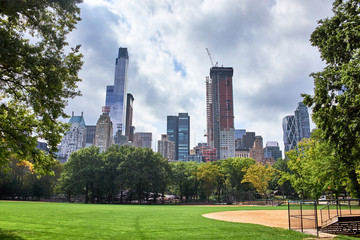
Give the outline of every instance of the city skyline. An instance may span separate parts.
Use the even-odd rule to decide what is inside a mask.
[[[81,51],[84,56],[84,66],[79,75],[84,81],[78,85],[84,96],[70,100],[65,112],[70,116],[72,111],[85,113],[87,125],[95,125],[104,103],[106,86],[114,83],[114,58],[119,47],[127,47],[130,55],[128,91],[134,95],[134,125],[137,131],[153,132],[153,148],[162,133],[166,133],[166,116],[186,111],[196,121],[191,121],[191,146],[195,146],[198,142],[207,142],[203,136],[206,125],[206,95],[205,79],[211,66],[206,50],[208,47],[215,62],[221,65],[234,67],[233,79],[235,128],[254,132],[264,137],[264,142],[275,141],[282,143],[282,117],[292,114],[297,103],[302,100],[300,93],[312,93],[313,81],[309,74],[321,70],[323,66],[317,49],[312,47],[309,42],[310,34],[314,31],[318,20],[333,15],[329,1],[292,1],[291,3],[283,1],[274,1],[270,4],[232,1],[217,2],[217,9],[212,8],[212,1],[177,2],[156,3],[151,2],[131,3],[120,3],[113,1],[86,1],[80,5],[83,19],[69,38],[70,44],[82,44]]]

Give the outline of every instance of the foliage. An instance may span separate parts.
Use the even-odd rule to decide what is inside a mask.
[[[19,163],[19,161],[14,154],[10,159],[7,166],[2,166],[0,170],[0,199],[19,199],[26,200],[30,199],[34,200],[42,198],[49,198],[54,195],[55,187],[62,171],[63,166],[59,161],[54,162],[50,169],[52,171],[52,175],[40,176],[32,171],[31,167],[31,163],[27,162],[23,162]]]
[[[222,189],[223,187],[223,195],[225,195],[226,201],[228,204],[234,200],[233,198],[238,200],[246,198],[243,193],[251,191],[252,189],[248,183],[242,183],[243,178],[245,174],[243,170],[256,163],[254,159],[250,158],[241,158],[237,157],[235,158],[231,158],[225,159],[218,161],[220,168],[221,173],[224,179]]]
[[[66,35],[74,29],[76,24],[80,19],[80,9],[76,6],[81,0],[43,0],[21,1],[6,0],[1,2],[0,15],[0,143],[0,166],[6,164],[12,154],[16,154],[18,159],[32,161],[37,172],[42,173],[50,172],[50,168],[54,161],[54,155],[49,156],[36,148],[38,137],[48,142],[50,154],[57,152],[57,146],[61,140],[61,136],[65,131],[67,126],[56,119],[60,117],[66,117],[64,110],[68,99],[80,95],[76,88],[79,81],[78,74],[82,64],[78,46],[71,49],[67,49]]]
[[[209,198],[211,194],[214,190],[216,186],[219,181],[223,176],[220,172],[220,168],[217,165],[209,163],[205,163],[198,166],[196,175],[198,180],[200,184],[200,188],[204,194],[207,201],[209,201]]]
[[[250,165],[248,169],[246,169],[242,170],[246,172],[242,181],[242,182],[246,182],[250,183],[254,186],[258,193],[259,193],[266,198],[266,197],[268,193],[268,188],[270,180],[271,180],[275,173],[275,169],[273,168],[269,165],[264,165],[260,163],[255,163],[257,164]]]
[[[360,152],[360,87],[359,89],[360,79],[360,3],[358,0],[336,0],[333,5],[334,16],[319,21],[319,25],[312,34],[310,40],[313,46],[317,46],[321,54],[321,58],[326,62],[326,66],[323,71],[310,74],[314,79],[314,96],[304,94],[304,103],[310,107],[312,106],[312,117],[318,128],[322,130],[322,139],[330,143],[339,156],[339,161],[346,165],[346,171],[350,181],[349,186],[354,197],[360,197],[360,186],[357,177],[356,170],[359,166]]]
[[[172,179],[171,183],[171,190],[180,197],[181,200],[184,196],[185,197],[187,202],[190,198],[194,198],[197,194],[198,190],[198,184],[199,186],[196,176],[197,176],[197,172],[198,164],[195,162],[184,162],[178,161],[180,162],[170,163],[172,177],[170,178]]]
[[[69,161],[65,164],[65,168],[60,181],[61,190],[66,194],[69,200],[74,197],[85,195],[85,202],[104,201],[113,202],[118,193],[121,194],[120,198],[122,203],[126,191],[127,200],[131,202],[133,195],[140,202],[153,198],[155,203],[159,193],[163,196],[164,192],[169,180],[170,168],[167,161],[158,153],[154,153],[150,148],[138,148],[127,146],[114,146],[101,153],[98,147],[91,146],[72,153],[70,156]]]
[[[88,203],[89,201],[94,202],[95,198],[101,199],[102,193],[102,178],[104,177],[103,170],[103,157],[98,147],[91,146],[91,147],[81,149],[75,152],[70,155],[69,160],[65,165],[63,174],[61,178],[62,185],[62,189],[69,195],[69,197],[73,194],[81,194],[85,195],[85,202]]]
[[[308,198],[317,199],[324,193],[333,193],[337,197],[342,191],[348,180],[345,167],[340,160],[339,156],[332,146],[327,142],[320,140],[321,133],[320,129],[313,132],[311,139],[305,139],[298,143],[297,149],[292,150],[287,153],[288,159],[288,166],[291,171],[284,173],[284,179],[290,180],[291,184],[302,198]]]

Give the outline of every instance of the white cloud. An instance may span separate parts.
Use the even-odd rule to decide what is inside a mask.
[[[136,130],[153,132],[154,146],[161,133],[166,133],[166,115],[176,115],[180,112],[188,112],[191,118],[191,146],[196,142],[206,141],[202,136],[206,127],[205,90],[205,76],[209,75],[211,64],[205,48],[209,48],[215,60],[220,65],[234,68],[233,84],[236,128],[244,128],[264,137],[264,142],[274,140],[279,142],[283,147],[281,121],[284,116],[292,114],[301,98],[300,93],[312,93],[313,83],[309,73],[320,70],[323,66],[316,49],[310,46],[309,38],[319,19],[331,15],[331,4],[326,0],[311,1],[307,0],[282,0],[266,1],[236,0],[156,1],[152,0],[136,1],[121,1],[89,0],[80,5],[82,9],[82,21],[69,39],[72,44],[81,44],[85,62],[81,75],[83,81],[79,86],[84,96],[70,101],[67,111],[84,112],[86,124],[95,124],[105,102],[105,87],[113,82],[115,58],[119,47],[127,47],[130,55],[128,92],[132,93],[135,99],[134,106],[134,123]]]

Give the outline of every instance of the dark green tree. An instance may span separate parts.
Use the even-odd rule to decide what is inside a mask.
[[[180,197],[181,201],[182,200],[184,196],[187,202],[188,201],[196,196],[198,191],[198,187],[199,185],[197,180],[196,175],[198,164],[195,162],[185,162],[179,161],[174,163],[170,163],[171,169],[171,173],[172,179],[171,177],[172,182],[171,186],[171,190]]]
[[[65,163],[64,170],[60,180],[61,188],[69,197],[77,195],[81,195],[85,196],[85,203],[93,202],[97,197],[98,201],[102,199],[104,194],[103,190],[104,178],[104,165],[103,156],[100,152],[99,148],[93,146],[81,149],[71,154],[67,163]]]
[[[360,50],[360,2],[357,0],[336,0],[333,4],[333,8],[334,16],[319,21],[319,25],[312,34],[310,40],[313,46],[317,46],[321,54],[321,58],[326,62],[326,66],[323,71],[310,74],[314,79],[314,96],[304,95],[304,103],[312,108],[313,113],[312,117],[318,128],[322,130],[322,138],[332,144],[340,158],[341,162],[346,165],[347,173],[349,177],[352,196],[360,198],[360,187],[356,170],[358,169],[360,156]]]
[[[77,5],[81,0],[33,0],[29,1],[11,0],[2,0],[0,10],[0,166],[9,161],[10,154],[16,154],[18,160],[32,160],[36,171],[42,173],[49,172],[51,167],[62,135],[66,130],[66,125],[57,120],[61,117],[67,117],[64,111],[68,99],[81,94],[76,90],[79,80],[78,73],[82,65],[81,56],[79,52],[79,46],[72,48],[67,47],[66,35],[74,29],[76,24],[80,19],[80,10]],[[44,152],[36,149],[38,137],[44,139],[48,144],[51,157],[44,157]]]

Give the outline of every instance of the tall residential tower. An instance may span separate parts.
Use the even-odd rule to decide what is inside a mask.
[[[125,122],[126,102],[127,94],[126,96],[127,84],[127,75],[129,58],[127,48],[119,48],[118,56],[115,63],[115,72],[114,85],[107,86],[106,95],[106,101],[105,105],[110,108],[109,115],[113,124],[113,135],[115,136],[116,132],[119,130],[125,129]]]
[[[233,73],[233,68],[229,67],[215,67],[210,68],[210,77],[211,81],[207,82],[207,90],[208,88],[208,84],[211,84],[211,100],[211,116],[210,127],[208,124],[208,134],[212,134],[213,146],[210,147],[216,148],[217,155],[217,159],[223,159],[231,157],[235,157],[235,135],[234,122],[233,99],[232,79]]]

